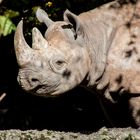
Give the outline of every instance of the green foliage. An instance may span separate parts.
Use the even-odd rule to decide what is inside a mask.
[[[15,26],[13,23],[8,17],[4,16],[0,16],[0,36],[3,35],[3,36],[7,36],[9,34],[14,30],[15,30],[16,27]]]
[[[20,15],[19,12],[11,10],[6,10],[4,13],[5,16],[10,18],[14,18]]]
[[[19,16],[19,12],[18,12],[11,10],[6,9],[4,10],[3,10],[0,16],[0,37],[1,35],[6,36],[10,34],[11,34],[11,32],[15,30],[16,26],[15,25],[12,21],[11,19]]]
[[[93,7],[89,9],[91,9],[95,6],[93,3],[102,1],[106,1],[104,0],[98,0],[100,1],[92,0],[87,1],[85,0],[56,0],[34,0],[36,1],[23,0],[17,1],[19,0],[5,0],[1,3],[0,8],[0,35],[6,36],[11,33],[15,30],[15,27],[22,18],[24,21],[24,27],[25,36],[27,35],[31,36],[31,31],[32,27],[36,26],[42,28],[42,24],[40,24],[37,20],[35,16],[35,13],[38,7],[42,8],[43,9],[47,12],[49,17],[53,20],[62,20],[63,16],[63,12],[67,9],[68,9],[76,14],[78,14],[84,11],[87,11],[89,7]],[[110,0],[105,0],[108,1]]]
[[[37,26],[41,24],[36,20],[35,13],[38,7],[45,9],[48,13],[50,17],[55,17],[56,19],[56,12],[57,12],[62,9],[53,1],[55,0],[50,1],[44,0],[43,1],[41,0],[33,2],[32,1],[24,0],[20,1],[14,0],[13,1],[9,0],[5,0],[0,6],[0,36],[6,36],[12,33],[12,31],[14,31],[18,22],[22,19],[24,19],[25,26],[28,28],[25,28],[25,35],[30,35],[30,31],[32,27],[33,26]]]

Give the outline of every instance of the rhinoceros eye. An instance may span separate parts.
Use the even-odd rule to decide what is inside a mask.
[[[65,63],[67,62],[61,59],[59,60],[54,60],[50,61],[50,65],[53,71],[60,73],[64,70],[67,63]]]
[[[66,62],[63,60],[56,60],[55,63],[56,68],[60,69],[65,66]]]
[[[57,60],[56,63],[58,66],[63,66],[65,62],[66,61],[61,60]]]

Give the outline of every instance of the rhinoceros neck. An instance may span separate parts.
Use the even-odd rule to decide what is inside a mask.
[[[106,63],[107,54],[110,47],[115,34],[115,29],[113,25],[109,25],[111,24],[106,22],[108,21],[104,21],[101,19],[97,19],[93,17],[92,18],[92,13],[88,12],[80,16],[81,20],[81,21],[83,25],[84,29],[84,37],[86,44],[87,52],[88,50],[91,61],[91,66],[89,72],[89,77],[88,75],[89,81],[88,85],[91,86],[95,85],[95,84],[97,81],[102,75],[105,69]],[[84,18],[87,20],[83,20]]]

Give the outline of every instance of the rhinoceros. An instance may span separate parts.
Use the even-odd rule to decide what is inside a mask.
[[[24,38],[23,31],[23,21],[21,20],[18,25],[16,30],[14,39],[15,53],[17,58],[17,62],[19,66],[18,81],[21,86],[25,91],[30,92],[36,95],[45,96],[55,96],[66,92],[79,85],[95,91],[113,102],[113,95],[116,94],[122,95],[123,94],[130,94],[129,102],[132,113],[137,125],[140,126],[140,55],[140,1],[138,0],[132,3],[128,2],[122,3],[118,1],[111,2],[84,13],[77,15],[67,10],[63,14],[64,21],[52,21],[44,10],[40,9],[37,10],[36,15],[39,21],[46,24],[47,28],[44,37],[36,27],[33,28],[32,33],[32,48],[27,44]]]

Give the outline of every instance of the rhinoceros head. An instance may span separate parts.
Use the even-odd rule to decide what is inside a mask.
[[[85,51],[83,36],[81,27],[77,17],[77,16],[67,10],[64,14],[64,21],[60,21],[54,22],[48,18],[47,14],[42,10],[38,8],[36,15],[40,22],[44,22],[48,28],[45,34],[44,38],[37,28],[33,28],[32,33],[32,48],[26,42],[23,35],[23,21],[20,21],[17,27],[15,34],[14,41],[15,51],[19,68],[18,81],[19,83],[25,91],[33,93],[33,94],[47,96],[60,94],[65,92],[73,88],[79,84],[84,79],[88,72],[90,61],[88,57],[88,53],[89,52]]]

